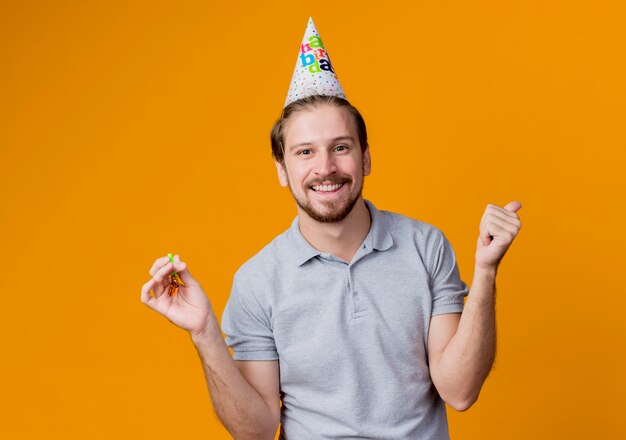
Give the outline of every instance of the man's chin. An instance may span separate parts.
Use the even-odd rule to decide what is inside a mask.
[[[305,212],[314,220],[321,223],[336,223],[345,219],[350,213],[354,207],[358,198],[353,201],[338,202],[334,201],[319,201],[314,205],[310,202],[305,205],[299,203],[300,208]]]

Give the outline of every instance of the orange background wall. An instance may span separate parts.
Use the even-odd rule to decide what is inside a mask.
[[[478,227],[485,205],[521,200],[522,230],[499,269],[497,310],[499,343],[496,363],[477,404],[464,414],[449,410],[450,433],[454,439],[625,439],[623,413],[626,391],[624,247],[625,205],[625,8],[622,1],[580,1],[296,2],[119,1],[47,2],[3,1],[0,5],[0,243],[3,259],[0,325],[0,438],[109,439],[230,438],[213,413],[200,364],[188,334],[140,303],[140,289],[155,258],[178,252],[204,287],[221,317],[235,269],[290,224],[296,209],[288,191],[279,187],[270,155],[269,130],[282,107],[308,17],[313,16],[349,99],[364,113],[371,138],[373,175],[366,180],[365,196],[378,206],[432,223],[445,232],[456,251],[463,279],[470,285]]]

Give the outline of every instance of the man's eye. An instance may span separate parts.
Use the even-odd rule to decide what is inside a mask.
[[[300,155],[306,155],[310,154],[310,149],[304,149],[299,152]]]
[[[338,151],[342,151],[347,149],[347,146],[343,145],[339,145],[341,146],[337,146],[336,149]]]

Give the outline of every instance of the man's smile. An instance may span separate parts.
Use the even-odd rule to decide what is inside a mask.
[[[345,183],[340,183],[342,184],[337,184],[317,185],[313,185],[311,188],[316,192],[335,192],[339,190],[344,184]]]

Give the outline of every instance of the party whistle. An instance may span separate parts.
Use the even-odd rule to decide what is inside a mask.
[[[184,286],[184,284],[176,272],[174,271],[169,275],[170,281],[171,283],[169,287],[168,294],[171,297],[175,296],[178,292],[179,288],[180,285]],[[174,262],[172,253],[168,253],[169,261],[173,263]]]

